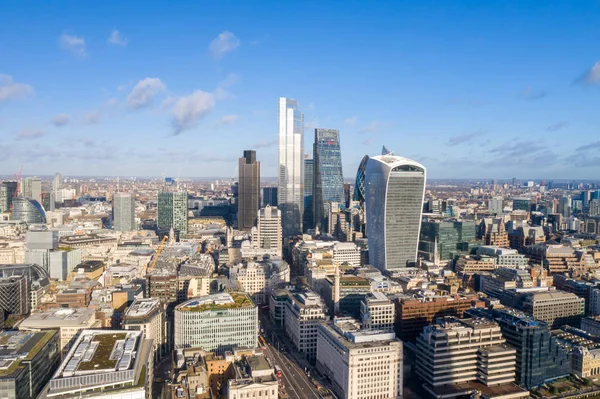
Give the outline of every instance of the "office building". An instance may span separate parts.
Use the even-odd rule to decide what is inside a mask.
[[[32,198],[20,197],[15,197],[12,202],[12,210],[11,219],[25,222],[29,224],[46,224],[46,217],[45,212],[41,204]]]
[[[137,227],[135,221],[135,196],[130,193],[115,193],[113,196],[113,226],[114,230],[122,232],[137,230]]]
[[[331,381],[337,397],[349,399],[372,398],[398,399],[403,397],[403,346],[401,341],[395,338],[394,332],[380,332],[360,330],[358,323],[350,318],[340,318],[330,322],[318,324],[317,333],[317,369]]]
[[[341,204],[345,204],[344,193],[340,141],[339,131],[334,129],[315,129],[315,138],[313,148],[314,165],[313,192],[313,205],[314,225],[323,231],[328,227],[327,219],[329,211],[329,203],[334,202]],[[333,232],[327,230],[328,234]]]
[[[27,315],[37,304],[38,300],[49,286],[49,280],[47,272],[39,266],[34,264],[6,264],[0,266],[0,312],[7,314]]]
[[[130,330],[99,330],[87,329],[82,331],[49,383],[41,397],[46,398],[73,399],[86,397],[95,398],[112,398],[145,399],[152,397],[153,368],[152,345],[151,340],[145,339],[143,332]]]
[[[268,253],[278,256],[282,256],[282,216],[281,212],[278,208],[267,205],[266,207],[259,210],[257,220],[257,226],[252,229],[252,242],[254,247],[268,251]]]
[[[360,319],[363,330],[373,330],[394,331],[395,317],[396,316],[394,303],[387,298],[386,295],[380,292],[375,292],[367,295],[361,302]]]
[[[572,293],[555,290],[555,291],[532,293],[527,295],[522,304],[522,310],[536,319],[546,322],[552,329],[556,329],[566,325],[577,327],[580,326],[581,319],[584,315],[585,305],[585,300]]]
[[[513,199],[513,211],[520,210],[529,212],[530,211],[530,207],[531,199],[527,197],[516,197],[514,198]]]
[[[268,205],[275,207],[277,206],[277,203],[278,191],[277,187],[263,187],[262,190],[262,207],[266,207]]]
[[[486,271],[489,272],[493,271],[499,266],[497,266],[494,258],[488,256],[476,255],[462,255],[455,261],[455,269],[456,273],[463,274],[473,274]]]
[[[54,199],[58,199],[60,195],[59,193],[62,187],[62,176],[60,173],[56,173],[53,179],[52,186],[52,192],[54,195]]]
[[[304,115],[299,111],[297,101],[286,98],[279,98],[279,128],[278,151],[278,206],[282,214],[283,237],[288,237],[302,232],[302,223],[304,199],[304,175],[303,171],[304,147]]]
[[[101,327],[100,321],[96,319],[95,310],[90,308],[59,308],[57,309],[51,309],[46,311],[33,313],[19,324],[18,328],[22,331],[42,331],[58,329],[60,342],[59,347],[61,358],[65,356],[70,349],[77,336],[82,330]]]
[[[509,241],[508,234],[505,229],[504,220],[501,218],[485,218],[480,221],[478,232],[478,238],[484,241],[485,245],[504,247],[509,248]]]
[[[25,252],[25,263],[37,264],[38,265],[48,272],[50,278],[62,281],[67,279],[67,276],[74,270],[77,265],[81,264],[82,260],[82,249],[53,250],[45,249],[36,249],[32,250],[28,249]]]
[[[275,371],[272,365],[268,362],[263,353],[254,353],[256,354],[239,356],[232,365],[233,378],[228,380],[226,389],[227,393],[226,398],[229,399],[253,398],[268,399],[278,399],[279,391],[279,381],[275,375]]]
[[[494,321],[484,318],[460,319],[452,317],[438,319],[437,324],[426,327],[417,339],[416,368],[417,375],[423,381],[425,390],[436,398],[458,397],[478,390],[482,393],[482,397],[525,398],[529,396],[529,392],[514,385],[516,365],[516,350],[506,344],[499,325]]]
[[[22,180],[21,196],[32,198],[41,204],[42,202],[41,179],[38,177],[27,177]]]
[[[253,301],[257,304],[267,304],[267,295],[271,290],[276,288],[280,283],[290,282],[290,268],[287,262],[278,257],[266,257],[261,260],[251,261],[246,262],[235,265],[229,267],[229,279],[231,284],[251,296]]]
[[[365,200],[365,175],[367,164],[369,159],[369,155],[365,155],[362,159],[357,170],[354,189],[353,200],[358,202],[362,204]]]
[[[303,224],[304,232],[315,227],[314,222],[314,211],[313,207],[314,193],[314,160],[305,155],[304,164],[304,209]]]
[[[315,359],[317,350],[317,327],[320,322],[325,320],[325,306],[320,296],[312,291],[298,293],[292,293],[288,295],[284,313],[284,321],[286,333],[292,342],[296,350],[300,352],[309,359]]]
[[[14,181],[4,181],[0,183],[0,213],[6,212],[10,212],[12,208],[13,200],[17,195],[18,187],[18,182]]]
[[[197,347],[207,351],[214,352],[219,355],[238,347],[253,348],[258,346],[257,338],[258,332],[258,308],[246,293],[220,293],[192,299],[179,305],[175,308],[174,336],[175,348],[184,348]]]
[[[503,202],[503,198],[501,197],[493,197],[488,200],[488,208],[491,214],[494,215],[502,215],[504,212]]]
[[[260,162],[256,160],[256,151],[252,150],[245,150],[242,157],[239,160],[238,171],[239,175],[238,194],[238,229],[244,231],[250,231],[256,224],[256,218],[260,202]]]
[[[40,332],[10,331],[0,332],[0,364],[0,397],[14,399],[33,399],[38,398],[41,391],[51,378],[52,374],[59,364],[60,360],[59,339],[59,333],[55,330]]]
[[[168,352],[167,327],[165,313],[162,305],[158,299],[154,298],[143,298],[139,299],[135,299],[125,312],[122,321],[122,327],[126,330],[133,330],[142,331],[146,339],[152,340],[154,359],[157,361]]]
[[[27,231],[26,236],[26,248],[30,250],[53,250],[58,249],[58,242],[59,240],[58,231],[52,231],[46,229],[42,230],[31,230]]]
[[[438,220],[423,220],[421,224],[421,228],[419,244],[419,256],[436,264],[442,265],[455,258],[458,254],[471,252],[469,250],[480,242],[476,242],[476,224],[472,221]]]
[[[434,322],[437,317],[452,316],[463,317],[465,311],[474,307],[483,307],[484,303],[480,301],[477,295],[454,295],[450,296],[419,297],[415,298],[411,297],[401,297],[395,300],[396,312],[397,332],[400,338],[405,342],[414,340],[421,332],[424,327]]]
[[[421,222],[426,176],[426,169],[418,163],[406,158],[390,155],[370,157],[368,161],[365,176],[365,192],[367,219],[367,234],[369,242],[369,263],[380,270],[389,272],[401,270],[416,262]]]
[[[160,230],[168,231],[172,228],[182,234],[187,234],[188,224],[188,196],[187,192],[168,192],[162,191],[158,193],[158,208],[157,225]]]
[[[493,320],[500,326],[503,336],[508,344],[517,350],[516,365],[516,383],[525,389],[532,389],[541,385],[547,381],[568,376],[571,372],[572,354],[570,350],[558,342],[556,338],[552,337],[548,323],[536,320],[532,317],[514,309],[507,308],[490,310],[484,309],[470,309],[466,313],[474,317],[485,317]]]

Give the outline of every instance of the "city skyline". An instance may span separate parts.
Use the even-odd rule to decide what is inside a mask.
[[[600,13],[598,3],[552,4],[505,2],[472,7],[470,3],[395,4],[358,10],[356,2],[345,6],[301,4],[288,17],[271,18],[264,8],[239,3],[234,14],[227,5],[213,4],[196,13],[198,5],[170,4],[168,15],[161,4],[144,4],[147,24],[132,23],[135,7],[105,2],[92,12],[84,5],[70,5],[58,14],[50,4],[13,6],[0,42],[4,62],[0,72],[0,129],[3,133],[1,174],[13,174],[24,164],[24,175],[39,175],[53,168],[66,174],[113,175],[205,177],[232,175],[239,152],[255,148],[266,176],[276,176],[277,134],[275,103],[280,95],[297,99],[306,116],[305,139],[316,128],[340,129],[345,169],[348,179],[364,154],[376,154],[382,144],[427,166],[431,178],[508,178],[515,176],[591,179],[600,160],[592,151],[600,145],[594,131],[600,120],[596,113],[600,67],[597,54],[591,51],[600,28],[594,21]],[[312,15],[340,22],[308,31],[302,28]],[[218,155],[207,145],[190,148],[185,141],[212,143],[218,138],[234,144],[219,147]],[[291,50],[297,55],[295,65],[279,55]],[[31,27],[26,35],[17,33],[26,21]],[[247,15],[259,23],[247,25]]]

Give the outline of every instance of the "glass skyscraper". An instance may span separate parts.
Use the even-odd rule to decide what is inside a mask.
[[[357,170],[357,172],[354,191],[353,200],[364,204],[365,194],[365,185],[364,187],[366,166],[370,157],[366,154],[362,159]]]
[[[14,220],[18,220],[23,221],[29,224],[46,224],[46,217],[45,212],[41,204],[32,198],[20,197],[15,197],[12,202],[12,214],[11,218]]]
[[[13,198],[16,196],[18,188],[18,183],[15,181],[3,181],[0,185],[0,212],[9,212],[12,206],[13,202]]]
[[[371,265],[383,271],[391,271],[405,268],[416,261],[421,224],[422,212],[426,178],[426,170],[424,166],[410,159],[392,155],[383,155],[369,158],[365,174],[365,202],[367,217],[367,233],[369,244],[369,260]]]
[[[307,155],[304,161],[304,207],[303,226],[305,231],[314,228],[313,221],[314,223],[313,206],[313,196],[314,164],[314,160]]]
[[[314,224],[323,230],[326,225],[325,220],[329,212],[328,202],[344,203],[344,193],[339,131],[334,129],[315,129],[315,139],[313,147],[314,166],[313,191],[313,204]]]
[[[187,234],[188,226],[188,206],[187,202],[188,196],[187,192],[165,192],[163,191],[158,193],[158,210],[157,225],[159,230],[170,230],[172,228],[184,234]]]
[[[284,237],[301,233],[304,202],[304,175],[303,170],[304,148],[303,144],[304,116],[300,111],[296,100],[285,98],[279,98],[279,127],[278,150],[278,207],[282,213],[282,228]]]
[[[256,225],[257,213],[259,209],[260,195],[260,163],[256,159],[256,151],[252,150],[244,150],[243,157],[239,158],[239,167],[238,204],[238,230],[249,231]]]

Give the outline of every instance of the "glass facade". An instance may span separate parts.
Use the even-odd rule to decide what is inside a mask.
[[[296,100],[285,98],[279,98],[279,129],[278,152],[278,207],[282,213],[282,225],[284,237],[302,233],[302,220],[304,204],[304,176],[303,172],[304,148],[303,134],[304,126],[304,116],[300,111]]]
[[[416,261],[420,231],[426,176],[426,171],[424,167],[416,162],[405,158],[389,155],[369,158],[365,175],[365,195],[367,218],[367,234],[369,242],[369,260],[371,265],[381,270],[395,270],[405,268]]]
[[[314,160],[307,157],[304,161],[304,207],[303,226],[305,231],[314,228],[313,201],[313,192],[314,164]]]
[[[328,215],[327,202],[345,203],[344,198],[343,176],[342,169],[339,131],[334,129],[315,129],[315,138],[313,150],[314,163],[313,196],[313,204],[314,224],[322,230],[327,224],[325,220]]]
[[[419,253],[427,259],[433,261],[437,260],[444,261],[453,259],[456,254],[463,252],[470,247],[469,243],[475,242],[476,238],[476,226],[474,221],[423,221],[421,225],[421,229],[419,245]]]
[[[366,166],[369,159],[369,155],[365,155],[362,159],[359,165],[357,172],[355,184],[354,195],[353,197],[354,201],[364,202],[365,198],[365,186],[364,186]]]
[[[257,213],[259,209],[260,195],[260,163],[256,159],[256,151],[252,150],[244,150],[244,156],[239,159],[238,209],[238,230],[249,231],[256,225]]]
[[[187,192],[158,192],[158,211],[157,224],[159,229],[164,230],[169,230],[171,227],[183,234],[187,234],[188,224],[188,206],[187,202],[188,196]]]
[[[18,187],[18,183],[15,181],[5,181],[0,184],[0,212],[9,212],[12,206],[13,200],[16,194]]]
[[[130,193],[115,193],[113,196],[113,226],[114,230],[123,232],[124,231],[129,231],[136,230],[135,217],[135,197]]]
[[[278,202],[277,195],[278,197],[277,191],[278,191],[277,187],[264,187],[262,190],[262,207],[266,207],[268,205],[273,206],[277,206]]]
[[[46,224],[46,217],[45,212],[41,204],[32,198],[20,197],[15,197],[12,202],[12,220],[20,220],[30,224]]]

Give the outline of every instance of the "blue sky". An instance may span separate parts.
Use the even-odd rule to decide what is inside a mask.
[[[378,155],[382,145],[425,164],[431,178],[599,178],[600,162],[600,1],[380,1],[371,3],[348,1],[307,2],[245,1],[200,2],[134,1],[0,1],[3,16],[0,41],[0,174],[11,174],[22,168],[25,175],[62,173],[66,175],[211,176],[234,177],[237,159],[244,149],[256,148],[264,176],[276,176],[277,102],[280,96],[296,98],[305,116],[305,149],[311,152],[314,127],[340,129],[344,174],[351,177],[364,154]]]

